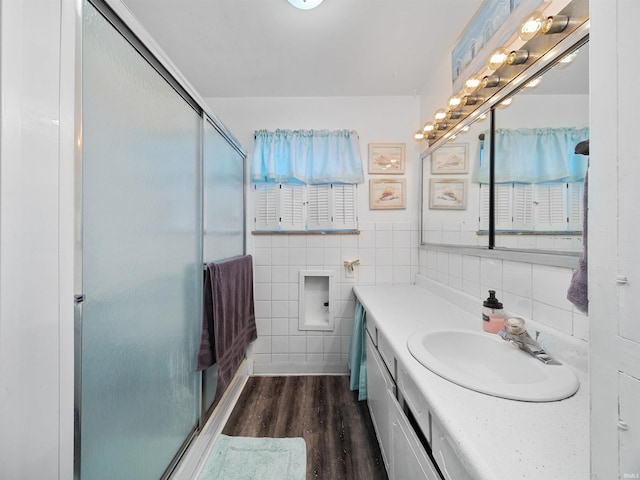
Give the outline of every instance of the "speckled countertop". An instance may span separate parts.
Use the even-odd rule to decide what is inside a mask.
[[[416,361],[407,348],[407,341],[410,335],[420,330],[458,328],[481,331],[480,314],[481,306],[477,300],[424,278],[418,277],[418,285],[404,286],[356,286],[354,292],[366,309],[368,327],[375,325],[388,342],[398,362],[398,369],[403,369],[417,386],[429,405],[432,415],[438,419],[458,457],[471,477],[478,480],[511,480],[520,479],[543,480],[589,480],[589,430],[588,377],[586,369],[587,343],[542,328],[540,343],[559,359],[574,370],[580,382],[579,390],[571,397],[560,401],[537,403],[502,399],[463,388],[436,375]],[[529,326],[537,326],[528,321]]]

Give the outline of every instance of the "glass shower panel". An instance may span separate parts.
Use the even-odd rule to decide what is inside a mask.
[[[195,371],[200,332],[202,296],[200,170],[201,118],[94,7],[85,2],[83,21],[83,136],[82,169],[83,285],[82,354],[80,471],[82,479],[159,479],[197,423],[200,404],[200,374]]]
[[[244,254],[244,200],[243,172],[244,158],[208,120],[205,122],[204,135],[204,240],[203,251],[205,262],[225,259]],[[217,376],[217,365],[203,371],[203,407],[205,411],[211,406],[214,399]]]

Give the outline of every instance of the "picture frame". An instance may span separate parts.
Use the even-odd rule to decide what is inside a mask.
[[[369,173],[374,174],[395,175],[404,174],[405,170],[405,153],[406,147],[404,143],[371,143],[368,150],[369,158]]]
[[[464,143],[455,143],[444,145],[431,154],[431,174],[457,174],[468,173],[468,144]]]
[[[466,210],[467,200],[468,180],[464,179],[430,179],[429,200],[429,209],[441,209],[462,210]]]
[[[402,178],[386,178],[382,179],[370,179],[370,209],[375,210],[402,209],[406,208],[406,179]]]

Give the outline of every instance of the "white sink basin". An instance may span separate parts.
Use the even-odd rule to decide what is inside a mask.
[[[486,394],[508,399],[538,402],[561,400],[574,394],[579,386],[579,381],[573,371],[565,365],[546,365],[508,342],[493,334],[460,330],[442,330],[444,331],[419,332],[409,337],[408,348],[412,355],[423,365],[438,375],[460,386]]]

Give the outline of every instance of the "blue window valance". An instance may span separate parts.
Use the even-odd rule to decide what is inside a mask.
[[[363,183],[364,177],[358,136],[355,131],[343,130],[334,131],[322,130],[277,130],[273,132],[260,130],[255,132],[255,140],[251,176],[253,183],[269,182],[315,184],[340,183],[350,184]]]
[[[580,142],[588,139],[590,129],[562,128],[524,128],[520,129],[495,129],[495,183],[525,183],[532,184],[550,182],[575,182],[584,180],[588,164],[587,158],[581,155],[575,154],[575,146]],[[484,160],[479,167],[478,176],[478,183],[489,183],[489,168],[490,148],[489,141],[484,142]]]

